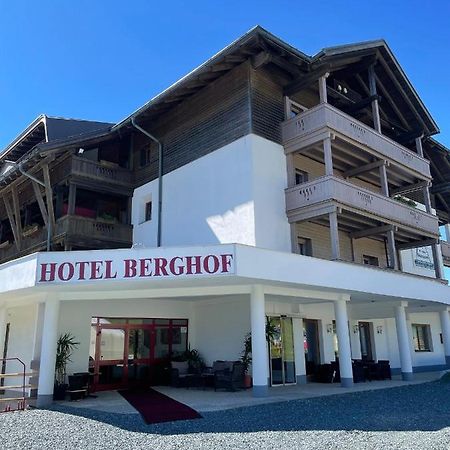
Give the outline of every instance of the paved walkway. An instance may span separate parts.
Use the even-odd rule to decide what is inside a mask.
[[[354,392],[363,392],[418,384],[436,380],[440,378],[443,372],[414,373],[414,380],[407,382],[401,380],[400,376],[394,376],[392,380],[375,381],[355,384],[350,388],[344,388],[337,384],[309,383],[305,385],[281,386],[269,388],[269,396],[262,398],[256,398],[252,396],[251,390],[233,392],[223,391],[215,391],[211,389],[196,389],[174,388],[165,386],[153,387],[158,391],[200,412],[219,411],[241,407],[250,406],[294,400],[328,396]],[[117,391],[97,392],[97,398],[89,398],[74,402],[57,402],[71,407],[114,413],[127,414],[139,414]]]

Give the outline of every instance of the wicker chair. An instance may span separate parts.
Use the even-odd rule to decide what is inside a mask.
[[[220,389],[226,389],[231,391],[235,391],[244,388],[244,378],[245,372],[243,362],[237,361],[233,362],[231,370],[229,369],[219,370],[215,371],[214,376],[214,386],[215,390]]]

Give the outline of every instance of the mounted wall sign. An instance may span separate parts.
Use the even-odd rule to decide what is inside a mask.
[[[48,253],[40,254],[37,270],[37,283],[64,283],[105,280],[118,280],[156,278],[166,278],[227,275],[234,273],[234,257],[233,248],[229,247],[230,251],[222,251],[227,249],[221,248],[219,252],[206,248],[201,252],[183,254],[180,250],[164,249],[157,249],[117,251],[108,251],[107,259],[97,258],[106,252],[80,252]]]

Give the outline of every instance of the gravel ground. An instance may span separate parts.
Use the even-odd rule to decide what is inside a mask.
[[[450,449],[450,383],[433,382],[424,384],[381,390],[270,404],[216,412],[205,413],[203,419],[152,425],[146,425],[138,415],[112,414],[59,406],[48,410],[31,410],[0,415],[0,448],[5,449],[165,449],[234,449],[387,449]]]

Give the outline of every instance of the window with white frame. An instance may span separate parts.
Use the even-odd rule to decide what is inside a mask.
[[[312,247],[312,243],[311,239],[302,237],[298,237],[298,252],[300,255],[309,256],[313,256]]]
[[[365,265],[369,265],[379,267],[379,261],[378,257],[367,255],[363,255],[363,264]]]
[[[295,179],[296,185],[300,184],[305,183],[308,181],[309,177],[308,178],[308,173],[302,170],[298,169],[296,169],[295,172]]]
[[[413,336],[414,348],[415,352],[433,352],[432,345],[431,330],[430,325],[426,324],[412,324],[412,332]]]

